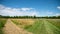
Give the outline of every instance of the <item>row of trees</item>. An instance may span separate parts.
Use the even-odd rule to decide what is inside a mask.
[[[60,16],[46,16],[42,17],[32,16],[4,16],[0,15],[0,18],[47,18],[48,19],[49,18],[54,19],[52,18],[60,19]]]

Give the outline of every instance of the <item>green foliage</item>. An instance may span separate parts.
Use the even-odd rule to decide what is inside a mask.
[[[0,34],[4,34],[4,33],[2,29],[4,28],[0,28]]]
[[[0,34],[3,34],[3,31],[2,30],[6,22],[6,19],[0,19]]]
[[[48,18],[53,19],[60,19],[60,16],[48,16],[40,17],[33,15],[35,16],[4,16],[0,15],[0,18],[34,18],[32,19],[37,18],[43,18],[50,19]]]
[[[25,25],[24,29],[28,29],[29,28],[33,26],[31,25]]]

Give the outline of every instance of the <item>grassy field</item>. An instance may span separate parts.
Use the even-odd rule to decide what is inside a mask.
[[[34,34],[60,34],[60,19],[12,19],[12,23],[13,21],[17,26],[22,28],[28,31],[33,33]]]
[[[2,30],[5,24],[7,19],[1,18],[0,19],[0,34],[3,34],[3,30]]]
[[[32,23],[33,25],[35,21],[31,19],[12,19],[13,22],[17,25],[22,28],[26,28],[30,26],[32,26]]]

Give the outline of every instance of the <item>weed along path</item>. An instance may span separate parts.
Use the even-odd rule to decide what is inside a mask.
[[[3,27],[4,34],[32,34],[32,33],[25,30],[16,26],[10,19],[8,19],[6,24],[5,25],[4,29]]]

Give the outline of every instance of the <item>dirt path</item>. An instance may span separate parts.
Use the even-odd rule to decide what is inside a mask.
[[[22,29],[22,28],[17,27],[10,19],[8,19],[6,24],[5,25],[4,29],[3,27],[4,34],[33,34],[31,32],[27,32],[27,31]]]

